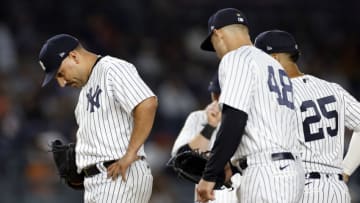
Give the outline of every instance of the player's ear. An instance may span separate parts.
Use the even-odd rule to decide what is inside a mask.
[[[280,58],[278,54],[277,53],[274,53],[270,54],[273,58],[279,62],[280,62]]]
[[[77,64],[79,64],[80,58],[80,57],[79,53],[75,50],[69,52],[69,57]]]
[[[213,35],[214,35],[219,38],[222,38],[223,33],[222,32],[220,29],[214,29],[213,31]]]

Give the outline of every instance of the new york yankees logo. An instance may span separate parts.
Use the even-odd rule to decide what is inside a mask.
[[[87,110],[89,110],[89,105],[91,105],[90,110],[91,113],[94,112],[94,106],[98,108],[100,107],[99,98],[99,96],[102,91],[99,87],[99,85],[97,85],[96,89],[94,93],[95,94],[92,94],[93,88],[90,88],[89,92],[86,94],[88,101]]]

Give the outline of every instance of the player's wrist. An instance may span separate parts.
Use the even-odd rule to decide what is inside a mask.
[[[209,140],[210,140],[213,133],[216,127],[211,126],[213,125],[207,124],[206,124],[200,133],[202,136]]]
[[[204,174],[202,177],[202,179],[208,182],[216,182],[217,178],[218,177],[208,174]]]

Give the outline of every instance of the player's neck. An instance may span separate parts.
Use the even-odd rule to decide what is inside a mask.
[[[290,62],[283,65],[283,66],[286,72],[290,78],[300,77],[304,75],[305,74],[301,72],[298,67],[296,63]]]
[[[89,79],[95,66],[97,61],[99,57],[100,56],[93,53],[89,52],[87,54],[88,67],[89,67],[87,72],[88,72],[87,76],[88,75],[87,81]]]

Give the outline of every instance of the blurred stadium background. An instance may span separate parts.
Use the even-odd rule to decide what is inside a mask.
[[[159,98],[160,105],[154,127],[146,148],[155,178],[151,203],[182,203],[193,202],[193,185],[178,179],[165,165],[174,141],[188,113],[194,110],[203,108],[211,100],[207,90],[208,83],[218,64],[215,54],[200,51],[199,44],[206,34],[208,17],[219,8],[234,7],[243,11],[249,19],[252,39],[260,32],[270,29],[283,29],[294,34],[302,51],[302,56],[299,63],[303,71],[327,80],[339,83],[360,100],[360,39],[360,19],[359,15],[360,3],[355,0],[305,0],[301,1],[283,0],[229,0],[225,1],[207,0],[181,0],[177,1],[159,0],[103,1],[97,0],[64,0],[60,1],[44,0],[2,0],[0,10],[0,179],[0,203],[82,202],[82,193],[71,190],[59,182],[48,148],[51,140],[59,138],[69,142],[75,139],[76,125],[73,112],[77,99],[78,90],[61,90],[54,82],[45,88],[39,89],[43,74],[38,62],[38,53],[41,46],[46,39],[55,34],[68,33],[78,37],[87,48],[102,55],[112,55],[129,61],[135,64],[144,80],[149,84]],[[360,202],[360,169],[351,178],[349,185],[354,202]],[[347,147],[350,132],[346,138]]]

